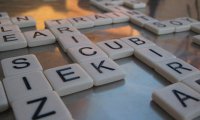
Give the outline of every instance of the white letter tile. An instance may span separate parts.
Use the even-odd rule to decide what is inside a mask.
[[[92,59],[85,61],[81,62],[80,64],[88,73],[93,79],[94,81],[94,85],[97,86],[113,82],[121,80],[125,78],[125,75],[123,70],[112,60],[108,58],[99,58],[97,59]]]
[[[79,66],[81,65],[75,64],[69,64],[71,65],[67,65],[54,68],[49,69],[44,71],[44,72],[47,77],[47,78],[50,82],[55,91],[61,96],[63,96],[78,92],[91,88],[93,85],[93,81],[91,77]]]
[[[200,94],[195,91],[189,87],[179,82],[166,87],[165,88],[154,91],[152,95],[153,100],[162,108],[177,120],[192,120],[195,118],[200,116]]]
[[[26,55],[14,57],[3,59],[1,62],[2,67],[4,74],[5,78],[6,77],[19,74],[27,72],[38,71],[44,70],[43,69],[35,55],[31,54],[28,55]]]

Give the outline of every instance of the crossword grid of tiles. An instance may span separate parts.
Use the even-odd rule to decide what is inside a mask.
[[[121,68],[113,61],[119,59],[133,55],[160,74],[173,84],[152,93],[152,99],[166,111],[176,119],[185,120],[193,119],[200,116],[200,70],[183,61],[167,51],[161,48],[142,36],[133,36],[99,42],[95,46],[86,36],[79,32],[79,29],[87,28],[97,26],[130,21],[134,24],[147,29],[158,35],[185,31],[191,29],[196,32],[200,31],[199,22],[193,19],[185,17],[172,20],[163,21],[159,21],[135,10],[129,10],[121,6],[123,3],[130,8],[138,8],[145,7],[144,3],[131,0],[127,1],[117,0],[101,1],[103,0],[93,0],[90,2],[99,8],[112,12],[101,14],[96,14],[88,16],[84,16],[73,18],[54,20],[48,20],[44,22],[47,29],[30,31],[22,33],[19,28],[32,27],[36,24],[34,18],[27,16],[21,16],[10,18],[6,12],[0,12],[0,51],[4,51],[18,49],[27,47],[32,47],[50,44],[58,42],[64,51],[75,63],[44,70],[34,54],[26,55],[3,59],[1,63],[5,77],[2,83],[0,80],[0,112],[7,110],[10,104],[14,112],[16,119],[21,120],[38,119],[53,120],[51,119],[73,120],[72,116],[61,100],[59,96],[63,96],[67,95],[88,89],[94,86],[102,85],[124,79],[126,75]]]

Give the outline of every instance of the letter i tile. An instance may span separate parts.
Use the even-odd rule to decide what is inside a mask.
[[[200,116],[200,94],[189,87],[180,82],[179,82],[166,87],[162,89],[157,90],[153,92],[152,97],[153,101],[155,102],[162,108],[171,115],[177,120],[192,120]]]

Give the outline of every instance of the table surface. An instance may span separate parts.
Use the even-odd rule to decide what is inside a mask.
[[[116,61],[126,73],[126,77],[125,80],[120,81],[98,87],[94,87],[90,89],[77,93],[63,97],[61,98],[70,111],[75,120],[145,120],[149,119],[156,120],[172,120],[174,119],[170,116],[156,104],[151,100],[152,91],[160,89],[170,84],[169,82],[153,70],[133,56],[121,59]],[[179,58],[200,69],[200,47],[192,43],[191,38],[196,34],[190,31],[166,35],[157,36],[146,30],[130,23],[122,23],[116,24],[84,29],[80,30],[95,43],[100,41],[124,37],[141,34],[158,45],[174,54]],[[44,20],[51,19],[66,18],[89,15],[102,12],[90,4],[88,0],[0,0],[0,11],[4,11],[8,12],[10,16],[15,16],[26,15],[33,16],[37,22],[37,29],[44,29]],[[148,6],[144,9],[139,9],[148,15],[160,20],[164,20],[187,16],[192,18],[199,19],[200,11],[200,0],[143,0]],[[70,59],[63,51],[57,43],[39,47],[19,49],[14,51],[0,52],[0,60],[10,57],[28,54],[35,54],[45,70],[47,69],[73,63]],[[15,119],[11,108],[9,110],[0,114],[0,120],[13,120]],[[0,69],[0,79],[4,78],[1,66]]]

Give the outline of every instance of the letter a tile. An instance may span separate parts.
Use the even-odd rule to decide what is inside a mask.
[[[121,80],[125,78],[125,75],[122,69],[112,60],[108,58],[99,58],[97,59],[91,59],[87,61],[81,62],[80,64],[88,73],[93,79],[94,81],[94,85],[97,86],[113,82]]]
[[[86,73],[84,69],[79,66],[81,65],[75,64],[69,64],[71,65],[67,65],[54,68],[49,69],[44,72],[51,84],[55,91],[61,96],[69,95],[70,94],[84,90],[85,90],[92,87],[93,85],[93,81],[91,77]]]
[[[69,111],[56,92],[50,92],[48,93],[42,93],[34,96],[26,97],[20,100],[15,102],[11,105],[13,109],[16,120],[73,120],[73,119]]]
[[[159,90],[154,91],[152,95],[152,99],[162,108],[177,120],[192,120],[198,117],[200,117],[200,94],[189,87],[180,82],[171,85]]]

